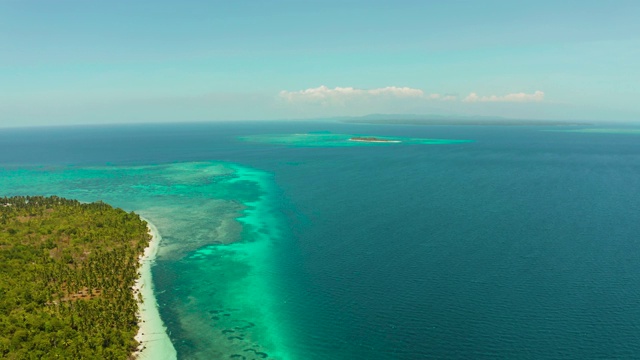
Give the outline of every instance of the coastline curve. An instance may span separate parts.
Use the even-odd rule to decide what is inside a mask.
[[[140,275],[133,288],[134,295],[138,297],[138,320],[139,330],[135,337],[139,344],[138,348],[133,354],[133,358],[141,360],[173,360],[177,359],[177,353],[167,333],[167,329],[162,320],[159,313],[157,301],[155,297],[151,268],[155,261],[161,239],[161,235],[155,225],[145,218],[140,217],[145,221],[152,237],[142,256],[139,258],[140,268],[139,266]]]

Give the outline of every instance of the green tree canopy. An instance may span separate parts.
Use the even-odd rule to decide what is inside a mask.
[[[100,202],[87,204],[58,197],[20,197],[0,198],[0,357],[11,359],[128,359],[138,345],[134,338],[138,330],[137,319],[137,303],[132,288],[137,277],[138,261],[150,239],[146,222],[133,212],[129,213]]]

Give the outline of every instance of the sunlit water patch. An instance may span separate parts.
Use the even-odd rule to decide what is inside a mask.
[[[0,195],[57,195],[89,202],[101,200],[118,207],[137,212],[155,224],[164,238],[153,271],[157,289],[163,289],[157,295],[161,313],[180,358],[199,359],[225,358],[236,359],[290,358],[286,351],[291,335],[286,333],[286,325],[272,307],[278,301],[271,285],[278,280],[273,277],[272,242],[281,236],[282,225],[271,205],[270,197],[275,190],[270,174],[233,164],[207,162],[125,167],[43,168],[0,170]]]
[[[310,133],[278,134],[265,134],[245,136],[240,137],[240,140],[277,145],[281,145],[295,147],[343,147],[366,146],[428,145],[451,144],[470,142],[470,140],[440,139],[417,138],[363,135],[353,134],[338,134],[327,132],[312,132]]]

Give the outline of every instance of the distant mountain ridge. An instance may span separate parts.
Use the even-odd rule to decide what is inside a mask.
[[[345,117],[333,118],[338,121],[348,123],[372,124],[407,125],[463,125],[486,126],[586,126],[594,124],[584,122],[574,121],[548,120],[522,119],[515,119],[493,116],[466,116],[436,115],[430,114],[426,115],[412,114],[372,114],[358,117]]]

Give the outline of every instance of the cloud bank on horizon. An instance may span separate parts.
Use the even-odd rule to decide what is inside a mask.
[[[405,98],[420,99],[428,101],[454,101],[458,100],[458,96],[449,94],[427,93],[421,89],[406,87],[389,86],[385,87],[369,89],[360,89],[352,87],[340,87],[330,88],[324,85],[315,88],[311,88],[295,91],[290,91],[284,90],[279,93],[279,97],[290,102],[314,102],[326,105],[335,104],[344,104],[350,100],[357,100],[381,98]],[[474,92],[463,98],[462,101],[469,103],[479,102],[508,103],[540,102],[544,101],[545,95],[543,91],[538,90],[533,93],[529,93],[521,92],[502,95],[488,95],[480,96]]]
[[[545,96],[544,92],[538,90],[531,94],[523,93],[525,92],[513,93],[500,96],[496,95],[483,96],[479,96],[474,92],[469,94],[463,101],[466,102],[539,102],[543,101]]]
[[[424,96],[423,90],[406,87],[402,87],[390,86],[382,88],[370,89],[367,90],[350,87],[336,87],[332,89],[322,85],[316,88],[312,88],[296,91],[286,91],[284,90],[280,92],[280,97],[284,98],[290,101],[301,100],[320,100],[330,98],[342,97],[343,98],[363,96],[384,96],[407,97],[420,97]]]

